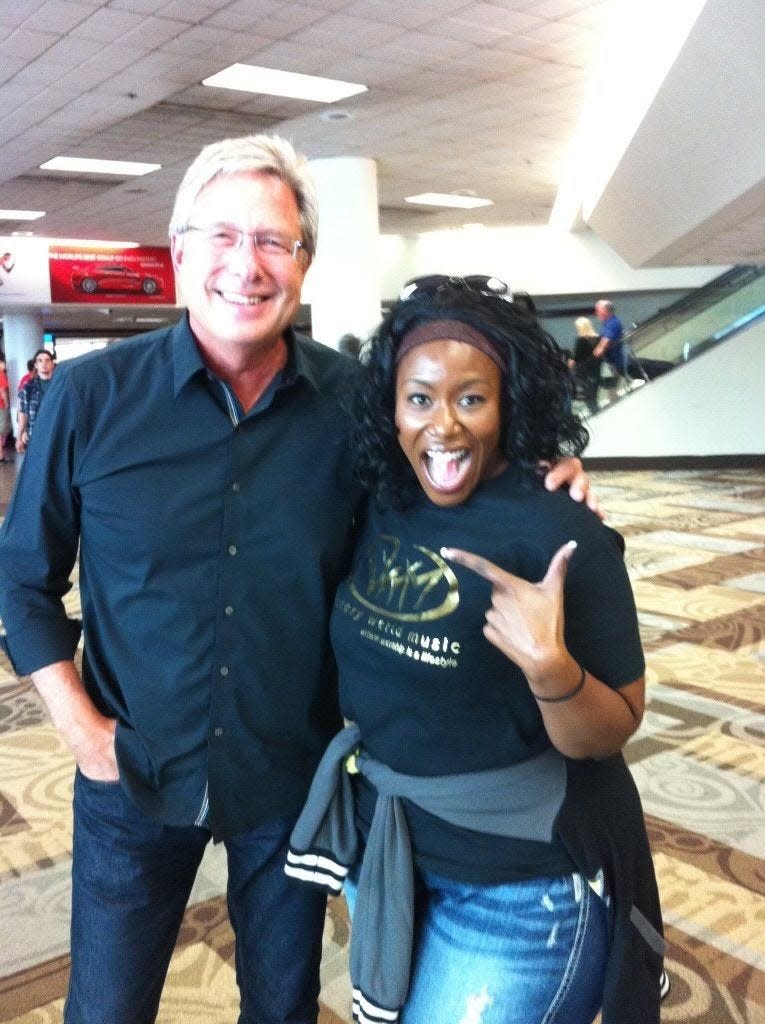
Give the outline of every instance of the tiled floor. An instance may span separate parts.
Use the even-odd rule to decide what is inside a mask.
[[[598,473],[595,480],[613,525],[624,533],[648,662],[648,709],[643,726],[628,748],[628,758],[642,795],[659,876],[670,949],[667,964],[674,985],[661,1020],[705,1024],[765,1024],[765,492],[765,472],[739,471]],[[0,667],[0,1023],[49,1024],[60,1020],[66,977],[71,763],[27,681],[14,680],[4,662]],[[237,1018],[231,935],[222,898],[224,870],[219,851],[212,851],[204,864],[183,928],[160,1012],[161,1024],[222,1024]],[[328,915],[325,942],[322,1024],[346,1024],[349,996],[346,975],[348,928],[341,901],[333,901]],[[13,477],[13,468],[0,466],[0,514]],[[67,599],[76,612],[76,590]]]

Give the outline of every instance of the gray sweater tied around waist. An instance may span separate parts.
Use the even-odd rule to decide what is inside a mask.
[[[402,798],[455,825],[480,832],[516,838],[549,841],[565,793],[566,777],[565,759],[552,748],[528,761],[507,768],[446,776],[423,777],[400,774],[362,752],[354,758],[356,767],[373,785],[379,793],[360,869],[351,937],[350,964],[354,1019],[363,1024],[396,1023],[408,989],[412,947],[414,890],[412,853]],[[352,781],[345,763],[360,744],[360,730],[351,724],[332,740],[316,772],[307,802],[292,832],[286,874],[319,885],[337,895],[349,870],[357,858],[358,849]]]
[[[622,754],[598,760],[570,760],[552,748],[520,764],[490,771],[434,777],[403,776],[359,750],[360,730],[351,724],[333,739],[319,765],[304,808],[293,830],[285,872],[337,895],[358,855],[352,772],[361,772],[379,792],[361,864],[351,936],[350,964],[354,1019],[361,1024],[396,1024],[408,990],[412,951],[414,887],[413,857],[402,799],[456,825],[488,834],[539,841],[560,837],[578,871],[589,880],[602,874],[613,913],[611,945],[606,969],[602,1013],[602,1024],[659,1024],[660,1000],[670,987],[662,965],[665,948],[657,886],[640,798]]]

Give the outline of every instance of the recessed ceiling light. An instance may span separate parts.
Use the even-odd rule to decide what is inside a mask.
[[[368,90],[365,85],[238,63],[236,63],[203,80],[202,84],[206,86],[306,100],[332,103]]]
[[[493,205],[493,201],[469,195],[459,194],[426,193],[404,198],[407,203],[444,207],[470,209]]]
[[[120,176],[138,176],[153,172],[161,168],[161,164],[73,157],[58,156],[40,165],[41,169],[83,173],[106,174]]]
[[[0,209],[0,220],[37,220],[45,215],[45,211],[18,210],[9,209]]]
[[[320,120],[329,123],[339,123],[353,119],[353,114],[346,110],[340,109],[330,110],[323,111],[318,115]]]

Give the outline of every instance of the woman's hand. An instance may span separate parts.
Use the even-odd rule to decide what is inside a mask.
[[[569,561],[576,549],[576,541],[569,541],[555,553],[543,579],[537,583],[531,583],[503,570],[485,558],[459,549],[441,548],[443,556],[477,573],[492,584],[492,603],[486,614],[484,633],[488,640],[520,667],[534,689],[535,680],[540,680],[541,691],[546,697],[544,680],[558,680],[557,689],[561,693],[576,683],[580,671],[565,647],[563,599],[565,580]]]
[[[571,758],[604,757],[619,752],[640,724],[645,703],[645,685],[643,676],[617,689],[612,688],[581,668],[567,650],[564,640],[564,585],[569,562],[576,548],[575,542],[568,542],[555,553],[542,580],[533,584],[503,570],[485,558],[459,549],[441,548],[442,556],[478,573],[492,584],[492,603],[486,614],[485,637],[522,669],[537,703],[551,743],[561,752]]]
[[[583,468],[581,460],[577,457],[564,457],[549,467],[544,479],[544,483],[547,490],[554,491],[563,486],[568,486],[570,497],[577,501],[585,501],[587,505],[602,521],[605,517],[605,513],[600,507],[598,496],[591,488],[590,478]],[[549,464],[542,464],[544,468]]]

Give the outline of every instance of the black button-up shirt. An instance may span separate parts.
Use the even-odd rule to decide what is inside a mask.
[[[84,640],[83,679],[99,710],[117,719],[116,749],[122,785],[145,812],[170,824],[206,823],[217,837],[247,830],[266,819],[298,810],[327,741],[339,725],[334,664],[328,644],[327,621],[335,588],[348,566],[354,520],[362,498],[353,478],[344,417],[337,399],[354,370],[354,363],[321,345],[288,332],[289,363],[246,416],[230,388],[205,370],[185,316],[175,327],[139,336],[60,366],[46,396],[0,537],[0,605],[9,656],[20,674],[73,657],[79,632],[61,605],[79,549]]]

